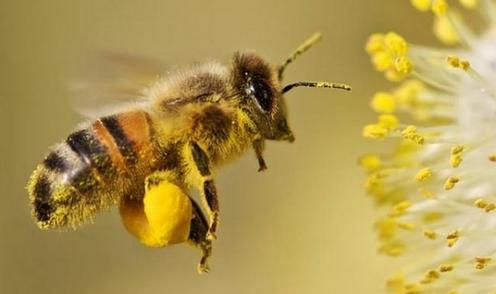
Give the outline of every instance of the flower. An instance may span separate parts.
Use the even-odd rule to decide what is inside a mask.
[[[365,45],[376,71],[384,72],[387,79],[399,83],[392,90],[379,92],[373,96],[370,106],[378,115],[377,122],[364,126],[363,137],[393,141],[391,151],[383,154],[366,154],[358,161],[367,173],[365,189],[386,213],[376,224],[380,242],[379,252],[402,259],[404,265],[387,281],[387,287],[395,293],[494,293],[496,289],[496,4],[490,0],[459,0],[462,9],[474,9],[489,24],[483,33],[475,34],[463,22],[460,13],[443,0],[411,0],[414,7],[422,11],[432,11],[435,17],[434,32],[443,43],[458,46],[440,49],[412,45],[397,33],[373,34]]]

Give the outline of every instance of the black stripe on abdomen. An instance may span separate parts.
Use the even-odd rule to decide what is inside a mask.
[[[99,175],[103,176],[104,179],[109,179],[116,173],[106,147],[102,145],[88,129],[73,132],[67,139],[66,143],[79,158],[83,167],[78,173],[79,175],[86,174],[90,177],[90,172],[86,171],[94,167],[97,171]]]
[[[43,163],[45,167],[49,170],[57,172],[62,173],[68,170],[69,168],[69,162],[63,157],[56,152],[58,151],[52,151],[45,159]]]
[[[51,193],[51,188],[49,180],[45,174],[41,174],[36,180],[33,193],[34,199],[34,208],[37,220],[43,222],[49,220],[51,215],[53,211],[53,207],[50,203]]]
[[[115,116],[109,116],[100,119],[102,123],[111,135],[121,154],[125,160],[129,164],[137,164],[137,155],[134,149],[134,142],[130,139],[128,137],[125,133],[117,117]]]

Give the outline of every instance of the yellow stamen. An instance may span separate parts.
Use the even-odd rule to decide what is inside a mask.
[[[371,125],[366,125],[363,130],[362,135],[366,138],[381,139],[385,138],[388,133],[388,129],[380,125],[376,124],[369,124]]]
[[[452,247],[459,239],[459,232],[460,231],[456,230],[455,231],[448,235],[447,238],[448,247]]]
[[[461,156],[463,152],[465,147],[462,145],[457,145],[451,149],[450,163],[452,167],[456,168],[457,167],[461,164],[462,160],[463,160]]]
[[[479,209],[483,209],[487,207],[488,206],[488,202],[487,202],[483,199],[476,199],[474,203],[476,207],[481,208]]]
[[[485,209],[485,212],[490,212],[494,210],[495,208],[496,210],[496,204],[492,203],[490,203],[485,207],[484,211]]]
[[[417,133],[417,130],[415,126],[408,126],[401,132],[401,136],[405,139],[412,141],[420,145],[424,144],[425,138]]]
[[[437,234],[432,230],[425,230],[423,233],[425,234],[423,235],[429,239],[433,240],[437,238]]]
[[[442,265],[439,267],[439,271],[443,273],[445,272],[449,272],[453,270],[454,268],[454,266],[450,265]]]
[[[450,190],[454,188],[456,184],[460,181],[459,177],[452,176],[447,179],[444,185],[444,189],[446,190]]]
[[[493,162],[496,162],[496,154],[492,154],[488,156],[488,159]]]
[[[359,165],[367,171],[372,171],[376,170],[381,167],[381,161],[378,155],[368,154],[363,156],[359,159]]]
[[[399,121],[397,117],[395,115],[389,114],[381,114],[383,115],[379,115],[377,124],[389,130],[392,130],[399,126]]]
[[[415,175],[415,180],[419,182],[425,181],[426,180],[431,177],[433,173],[431,169],[427,167],[422,169]]]
[[[476,257],[475,259],[476,263],[475,268],[479,270],[480,270],[484,269],[487,265],[492,259],[491,257]]]
[[[390,94],[385,92],[377,92],[373,97],[371,102],[371,106],[374,111],[382,113],[391,113],[395,111],[396,107],[396,103],[393,95]]]
[[[470,68],[470,64],[469,61],[462,59],[457,56],[448,56],[447,59],[448,64],[455,68],[459,68],[465,71],[466,71]]]

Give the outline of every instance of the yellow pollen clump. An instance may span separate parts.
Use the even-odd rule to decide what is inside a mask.
[[[432,230],[425,230],[423,233],[425,237],[427,237],[429,239],[433,240],[437,238],[437,233],[436,233]]]
[[[443,16],[445,15],[448,8],[448,4],[447,4],[446,0],[434,0],[432,6],[432,11],[438,16]]]
[[[403,74],[407,74],[412,70],[413,66],[411,62],[407,57],[403,56],[396,58],[394,64],[395,68],[399,73]]]
[[[395,129],[399,125],[399,121],[397,117],[395,115],[389,114],[381,114],[383,115],[379,115],[377,124],[389,130]]]
[[[480,270],[484,269],[487,265],[492,259],[491,257],[476,257],[475,260],[476,261],[475,268]]]
[[[418,190],[420,194],[424,197],[428,199],[433,198],[435,196],[434,192],[431,191],[424,187],[420,187]]]
[[[372,63],[374,64],[376,70],[383,72],[387,78],[393,81],[401,80],[405,76],[412,70],[413,66],[407,55],[408,53],[408,45],[404,38],[397,34],[392,32],[385,34],[374,34],[370,36],[366,44],[366,50],[371,56]]]
[[[366,44],[366,49],[367,53],[371,54],[376,53],[383,51],[385,46],[384,41],[384,34],[383,34],[375,33],[377,34],[372,34],[368,39],[367,43]]]
[[[380,125],[376,124],[369,124],[364,127],[362,134],[365,138],[381,139],[385,138],[388,133],[388,129]]]
[[[377,92],[373,97],[371,101],[371,106],[374,111],[382,113],[391,113],[395,111],[396,107],[396,103],[393,95],[390,94],[385,92]]]
[[[416,225],[414,223],[404,222],[398,222],[398,227],[405,230],[412,231],[415,229]]]
[[[415,176],[415,180],[419,182],[425,181],[426,180],[432,176],[433,174],[432,170],[429,168],[428,167],[421,169]]]
[[[493,162],[496,162],[496,154],[492,154],[488,156],[488,159]]]
[[[422,284],[425,284],[430,283],[440,278],[440,274],[438,271],[434,270],[430,270],[426,273],[425,273],[424,277],[421,281]]]
[[[432,1],[430,0],[411,0],[411,4],[417,9],[424,12],[429,11],[431,7],[432,3]]]
[[[453,270],[454,268],[454,266],[450,265],[442,265],[439,267],[439,271],[443,273],[445,272],[449,272]]]
[[[444,184],[444,189],[446,190],[450,190],[454,188],[456,184],[460,181],[459,177],[452,176],[447,179]]]
[[[483,199],[476,199],[474,203],[476,207],[480,208],[481,209],[485,209],[483,208],[487,207],[488,203],[489,202],[487,202]]]
[[[403,201],[398,203],[392,207],[390,213],[389,211],[389,216],[394,217],[400,216],[404,214],[408,208],[410,208],[412,204],[410,201]]]
[[[408,126],[401,132],[401,136],[405,139],[409,140],[416,143],[416,144],[420,145],[424,144],[425,138],[417,133],[417,130],[415,126]]]
[[[463,160],[461,156],[465,148],[463,145],[458,145],[454,147],[452,147],[451,151],[450,162],[451,166],[455,168],[459,166]]]
[[[485,212],[490,212],[494,210],[495,208],[496,210],[496,204],[492,203],[491,203],[487,205],[485,209]]]
[[[465,71],[467,71],[470,67],[470,62],[466,60],[462,59],[461,59],[457,56],[448,56],[447,59],[448,64],[455,68],[459,68]]]
[[[451,233],[446,237],[448,245],[448,247],[452,247],[459,239],[459,232],[460,231],[456,230],[455,231]]]
[[[373,171],[379,169],[381,166],[381,161],[378,155],[369,154],[362,156],[359,160],[359,165],[367,171]]]

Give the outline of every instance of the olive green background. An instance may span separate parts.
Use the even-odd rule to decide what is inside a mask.
[[[361,138],[361,126],[375,119],[368,107],[368,100],[374,91],[389,87],[380,74],[374,72],[363,49],[366,38],[371,32],[395,30],[416,42],[432,42],[430,30],[431,16],[414,11],[406,0],[342,1],[317,0],[303,1],[269,1],[259,0],[235,1],[97,1],[4,1],[0,2],[0,95],[1,161],[0,176],[0,293],[351,293],[383,293],[384,280],[395,262],[376,254],[376,237],[371,227],[378,213],[362,190],[363,174],[356,164],[356,157],[377,145]],[[103,49],[156,57],[169,64],[180,65],[211,58],[227,61],[232,51],[253,49],[274,62],[280,63],[297,45],[314,31],[322,31],[325,39],[288,69],[286,81],[324,79],[350,83],[354,88],[352,93],[315,89],[298,89],[287,95],[291,124],[297,139],[294,144],[269,142],[266,154],[269,171],[257,174],[257,165],[251,153],[220,171],[218,178],[221,206],[221,224],[211,263],[212,272],[201,277],[195,271],[200,253],[184,245],[161,249],[146,249],[124,231],[115,210],[98,215],[95,224],[70,232],[47,232],[38,230],[30,216],[25,185],[31,171],[43,157],[49,146],[63,139],[82,118],[72,110],[66,83],[82,56],[91,51]]]

